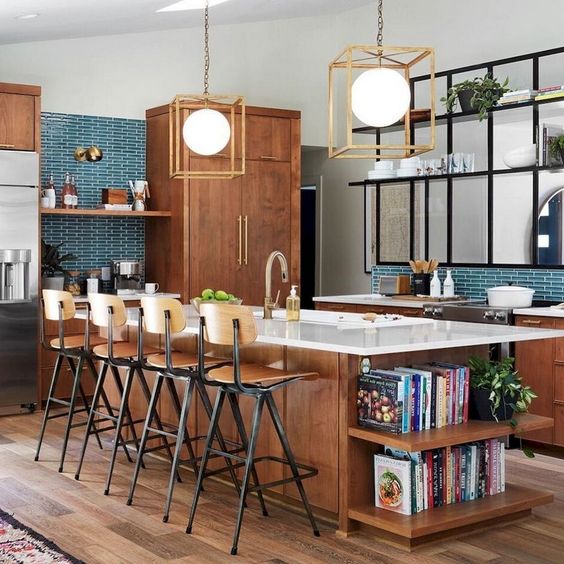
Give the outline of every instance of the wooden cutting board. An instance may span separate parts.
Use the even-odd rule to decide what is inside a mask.
[[[468,301],[468,298],[463,296],[445,297],[436,297],[417,295],[408,294],[404,295],[399,294],[397,295],[391,295],[392,299],[411,301],[436,302],[441,302],[464,301]]]

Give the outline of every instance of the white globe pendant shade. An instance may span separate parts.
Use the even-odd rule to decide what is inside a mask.
[[[229,122],[223,114],[215,110],[205,108],[191,113],[184,123],[183,130],[183,138],[186,144],[192,151],[201,155],[212,155],[217,153],[223,149],[229,142],[231,135],[231,131]]]
[[[357,118],[364,123],[376,127],[384,127],[395,123],[406,114],[410,106],[411,96],[409,85],[401,74],[394,70],[386,68],[376,68],[364,72],[354,80],[352,88],[352,111]]]

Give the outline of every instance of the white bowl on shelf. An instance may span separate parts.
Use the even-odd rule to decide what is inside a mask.
[[[392,170],[391,171],[381,170],[371,170],[373,171],[368,171],[368,179],[372,180],[383,179],[395,178],[396,176],[396,171]]]
[[[393,160],[378,160],[374,162],[374,170],[392,170],[393,168]]]
[[[519,147],[507,152],[503,156],[503,160],[506,166],[510,168],[530,167],[536,165],[537,155],[537,148],[535,144]]]

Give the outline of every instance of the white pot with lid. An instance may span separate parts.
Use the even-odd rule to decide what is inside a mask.
[[[488,303],[491,306],[515,308],[523,308],[531,306],[533,297],[535,291],[529,288],[521,286],[505,285],[507,286],[499,286],[487,289]]]

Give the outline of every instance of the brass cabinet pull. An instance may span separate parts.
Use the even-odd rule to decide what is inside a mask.
[[[238,264],[241,265],[242,263],[242,217],[240,214],[237,219],[238,225],[239,240],[238,249]]]
[[[11,148],[15,148],[15,145],[13,144],[0,144],[0,148],[6,149]]]
[[[225,157],[229,156],[225,153],[216,153],[212,155],[208,155],[211,157]]]
[[[413,310],[406,310],[404,311],[404,315],[412,315],[417,316],[422,312],[419,310],[411,309]]]
[[[244,264],[247,265],[248,263],[248,217],[246,214],[244,217],[244,233],[245,247],[244,260]]]
[[[524,319],[526,320],[522,320],[523,325],[524,324],[531,325],[540,325],[541,323],[541,321],[540,320],[536,320]]]
[[[265,160],[269,160],[274,161],[278,160],[277,157],[274,156],[262,155],[261,154],[260,159]]]

